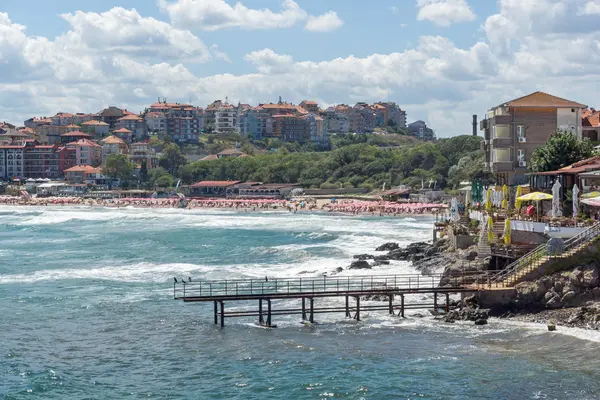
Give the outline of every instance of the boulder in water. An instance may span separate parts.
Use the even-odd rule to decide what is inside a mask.
[[[377,251],[390,251],[398,249],[400,247],[397,243],[389,242],[377,247],[376,250]]]
[[[352,262],[348,269],[371,269],[372,267],[367,261],[363,260],[360,260]]]

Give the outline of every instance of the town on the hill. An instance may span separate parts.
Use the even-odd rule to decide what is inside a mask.
[[[414,136],[423,140],[435,140],[434,132],[421,120],[407,125],[406,112],[393,102],[357,103],[354,107],[342,104],[322,109],[316,102],[306,100],[297,105],[283,101],[280,97],[278,102],[261,104],[255,107],[239,103],[235,106],[227,101],[218,100],[203,108],[190,104],[170,103],[162,99],[138,113],[112,106],[95,113],[79,113],[59,112],[50,117],[40,116],[29,118],[21,128],[5,122],[0,124],[0,180],[53,179],[65,178],[69,181],[105,186],[107,182],[118,185],[118,180],[104,175],[101,168],[112,155],[125,155],[133,165],[133,173],[157,167],[161,149],[153,145],[152,138],[171,141],[181,146],[192,146],[201,142],[203,136],[237,134],[255,141],[263,139],[275,139],[282,143],[312,144],[315,148],[328,149],[332,134],[387,132]],[[215,153],[203,154],[202,160],[214,160],[225,157],[246,156],[244,152],[233,146],[227,149],[216,149]]]

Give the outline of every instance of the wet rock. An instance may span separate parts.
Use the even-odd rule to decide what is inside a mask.
[[[344,269],[341,267],[337,267],[335,270],[335,272],[339,273],[343,271]]]
[[[596,287],[592,289],[592,292],[593,296],[597,298],[600,297],[600,287]]]
[[[575,298],[576,294],[574,291],[569,291],[565,293],[560,300],[563,304],[568,302],[574,298]]]
[[[360,260],[352,262],[348,269],[371,269],[372,267],[367,261],[363,260]]]
[[[563,306],[560,296],[558,294],[554,293],[554,294],[550,299],[546,301],[546,307],[551,309],[555,309],[559,308]]]
[[[354,255],[353,258],[357,260],[363,261],[365,260],[374,259],[374,256],[369,254],[361,254],[359,255]]]
[[[400,248],[400,247],[397,243],[389,242],[377,247],[375,250],[378,251],[392,251]]]
[[[382,255],[380,256],[376,256],[373,258],[375,262],[376,261],[386,261],[390,260],[389,256],[387,255]]]
[[[390,265],[390,261],[386,260],[378,260],[373,263],[373,266]]]
[[[475,324],[476,325],[487,325],[488,322],[487,319],[478,319],[474,322]]]

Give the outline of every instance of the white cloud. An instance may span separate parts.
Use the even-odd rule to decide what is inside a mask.
[[[419,9],[417,20],[421,21],[426,20],[430,21],[436,25],[444,27],[448,27],[456,23],[472,21],[476,19],[476,16],[468,4],[466,0],[417,0],[417,6]]]
[[[581,8],[580,12],[585,15],[600,15],[600,0],[590,0]]]
[[[308,19],[305,29],[310,31],[317,32],[327,32],[332,31],[338,29],[343,26],[344,22],[334,11],[330,11],[322,15],[316,17],[311,15]]]
[[[95,44],[86,31],[75,36],[79,26],[54,39],[28,35],[25,27],[14,22],[6,14],[0,13],[0,119],[17,123],[34,115],[49,115],[59,110],[77,112],[97,111],[111,104],[138,111],[159,96],[176,101],[192,101],[203,106],[215,99],[229,97],[230,101],[256,103],[276,100],[279,95],[290,101],[298,102],[306,98],[315,99],[324,104],[387,100],[395,101],[408,111],[409,120],[424,119],[442,136],[470,132],[471,114],[483,114],[489,107],[536,90],[542,90],[586,104],[599,106],[596,93],[590,89],[600,78],[600,29],[596,17],[582,13],[589,0],[500,0],[498,13],[488,17],[482,27],[483,38],[471,45],[459,46],[443,36],[426,36],[404,51],[358,57],[352,55],[318,62],[298,58],[292,49],[278,52],[263,46],[249,49],[244,59],[249,70],[236,74],[205,74],[192,66],[193,57],[169,46],[168,23],[163,37],[151,29],[148,34],[159,36],[149,45],[136,33],[146,25],[133,16],[128,28],[116,38],[102,38]],[[170,55],[164,63],[150,57],[154,47],[157,55]],[[217,45],[207,48],[214,58],[220,58]],[[101,29],[89,25],[87,16],[79,29]],[[117,18],[110,14],[104,19],[111,21]]]
[[[269,9],[252,9],[239,2],[232,6],[224,0],[177,0],[173,2],[166,0],[159,0],[159,5],[162,10],[167,12],[174,25],[211,31],[227,28],[241,28],[251,30],[283,28],[289,28],[306,19],[308,15],[294,0],[284,0],[280,11],[276,12]]]
[[[66,46],[90,49],[96,51],[118,52],[131,55],[135,54],[179,59],[186,58],[194,59],[198,61],[206,61],[211,58],[209,50],[201,40],[189,31],[174,28],[168,23],[151,18],[144,18],[135,9],[129,10],[119,7],[115,7],[108,11],[100,13],[76,11],[72,14],[64,14],[60,16],[70,24],[71,30],[58,40]]]
[[[215,59],[219,59],[231,64],[233,62],[232,61],[228,55],[228,54],[220,50],[218,45],[214,43],[211,47],[211,52]]]

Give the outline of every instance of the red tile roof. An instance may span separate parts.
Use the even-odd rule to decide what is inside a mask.
[[[124,142],[121,138],[111,135],[101,140],[102,143],[107,144],[125,144],[125,140]]]
[[[64,170],[64,172],[83,172],[87,174],[97,173],[101,172],[101,168],[95,168],[89,165],[78,165],[80,166],[75,166],[68,169]]]
[[[100,145],[90,140],[86,139],[81,139],[75,142],[68,143],[68,145],[81,146],[97,147],[101,147]]]
[[[240,183],[240,181],[202,181],[191,185],[192,188],[207,187],[228,187]]]
[[[110,125],[102,121],[95,120],[91,120],[86,122],[85,122],[81,125],[89,125],[87,126],[94,125],[106,126]]]
[[[218,158],[218,156],[214,154],[210,154],[212,155],[209,155],[200,159],[200,161],[210,161],[217,160]]]
[[[538,91],[531,94],[503,103],[501,106],[516,107],[548,107],[555,108],[553,107],[561,108],[559,107],[568,108],[585,108],[585,105],[562,98]]]
[[[114,130],[113,133],[131,133],[133,132],[125,128],[120,128],[122,129]]]
[[[118,119],[119,121],[124,120],[141,120],[141,118],[137,115],[131,113],[127,115]]]
[[[596,111],[598,112],[588,114],[585,118],[583,118],[582,124],[583,126],[594,127],[600,127],[600,111]]]
[[[92,136],[84,132],[78,131],[71,131],[73,132],[69,132],[62,134],[61,133],[61,137],[83,137],[88,138]]]

